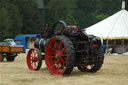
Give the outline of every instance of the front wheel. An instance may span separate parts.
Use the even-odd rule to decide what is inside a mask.
[[[31,49],[30,49],[27,55],[27,65],[29,69],[35,71],[39,70],[42,64],[42,58],[41,54],[39,50],[35,48]]]

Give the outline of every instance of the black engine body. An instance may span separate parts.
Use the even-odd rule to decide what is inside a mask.
[[[54,30],[56,29],[50,30],[48,30],[45,34],[43,38],[37,38],[35,42],[35,47],[39,49],[41,52],[45,52],[45,48],[49,39],[53,37],[51,36],[64,35],[69,38],[72,42],[74,46],[76,55],[75,58],[76,56],[75,66],[83,64],[87,65],[99,63],[99,62],[102,63],[103,63],[104,57],[104,52],[102,52],[103,50],[102,44],[100,38],[97,37],[92,35],[87,35],[85,31],[84,30],[82,31],[77,29],[77,27],[73,25],[74,26],[67,26],[67,31],[62,29],[61,32],[54,33],[56,32]],[[100,53],[103,56],[99,56]],[[102,51],[99,51],[100,50]]]

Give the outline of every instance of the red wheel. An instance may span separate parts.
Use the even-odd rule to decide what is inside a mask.
[[[63,74],[68,74],[72,71],[74,62],[75,55],[73,54],[75,54],[74,51],[75,53],[73,46],[71,42],[67,37],[63,36],[58,36],[56,37],[52,37],[54,38],[50,39],[47,45],[45,54],[45,58],[47,66],[51,73],[58,75]]]
[[[42,57],[39,50],[37,49],[30,49],[27,55],[27,65],[30,70],[35,70],[35,71],[40,69],[40,68],[42,64]]]

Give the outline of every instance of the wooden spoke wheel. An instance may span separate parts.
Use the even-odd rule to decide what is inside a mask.
[[[35,48],[36,49],[32,48],[34,49],[30,49],[27,55],[27,65],[30,70],[34,70],[35,71],[39,70],[42,64],[42,57],[39,50]]]
[[[56,75],[65,74],[70,74],[70,73],[72,70],[74,65],[75,57],[75,50],[71,41],[65,36],[58,36],[51,38],[48,42],[48,43],[46,47],[45,54],[46,52],[45,56],[46,64],[50,72]]]

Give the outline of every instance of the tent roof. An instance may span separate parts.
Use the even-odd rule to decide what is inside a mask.
[[[128,39],[128,12],[125,10],[120,10],[120,11],[105,19],[87,28],[85,28],[87,33],[89,34],[93,34],[94,35],[102,38],[103,39]]]

